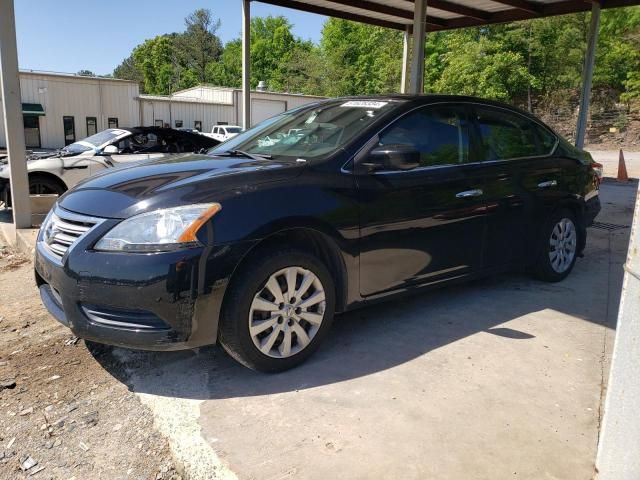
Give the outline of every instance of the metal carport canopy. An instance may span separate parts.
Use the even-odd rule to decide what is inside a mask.
[[[426,31],[438,31],[559,15],[587,11],[591,10],[593,3],[598,3],[602,9],[636,5],[640,4],[639,0],[604,0],[597,2],[581,0],[427,0],[428,10],[426,17]],[[412,29],[416,2],[412,0],[260,0],[261,2],[293,9],[400,30]]]

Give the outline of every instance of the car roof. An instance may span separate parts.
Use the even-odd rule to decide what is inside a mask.
[[[428,94],[397,94],[375,95],[348,96],[329,99],[315,103],[315,105],[325,103],[350,101],[354,100],[367,101],[395,101],[412,104],[416,106],[442,102],[453,103],[469,103],[506,109],[524,116],[550,129],[542,120],[530,112],[509,104],[502,102],[473,96],[444,94]]]

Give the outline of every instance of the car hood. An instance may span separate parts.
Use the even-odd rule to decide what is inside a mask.
[[[297,176],[302,170],[301,164],[294,161],[256,160],[243,157],[211,156],[190,154],[139,163],[129,166],[106,170],[80,183],[58,200],[61,207],[74,212],[92,216],[110,218],[127,218],[133,215],[157,209],[190,204],[222,201],[225,196],[236,195],[256,188],[261,184],[279,181]]]

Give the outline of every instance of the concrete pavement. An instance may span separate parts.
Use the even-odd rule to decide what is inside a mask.
[[[147,353],[114,349],[128,372],[122,377],[154,412],[158,426],[169,438],[175,453],[195,478],[284,479],[506,479],[592,479],[603,397],[629,233],[628,227],[612,231],[590,228],[588,248],[569,279],[557,284],[539,283],[522,274],[504,275],[392,302],[339,316],[324,346],[306,365],[284,374],[266,375],[249,371],[228,358],[218,347],[204,348],[197,352]],[[630,226],[636,184],[604,183],[602,222]]]

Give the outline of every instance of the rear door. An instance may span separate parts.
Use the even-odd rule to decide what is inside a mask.
[[[479,155],[485,166],[488,181],[484,188],[487,204],[487,246],[485,252],[485,267],[501,267],[519,262],[526,256],[537,228],[560,196],[566,195],[566,182],[562,181],[564,163],[551,155],[557,143],[555,135],[539,123],[514,111],[497,107],[476,105],[473,110],[474,121],[480,141]]]
[[[485,230],[485,203],[482,190],[483,178],[482,165],[471,163],[469,126],[466,106],[441,104],[422,107],[400,118],[369,143],[369,150],[378,145],[411,145],[421,153],[420,167],[407,171],[381,170],[370,172],[356,166],[356,180],[358,189],[360,217],[360,288],[363,296],[416,285],[432,283],[455,277],[464,277],[476,271],[482,265],[482,253]],[[364,152],[357,162],[371,161]]]

